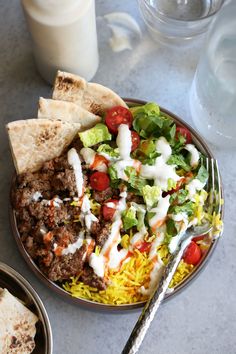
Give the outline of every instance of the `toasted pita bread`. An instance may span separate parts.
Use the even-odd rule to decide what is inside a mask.
[[[78,105],[92,113],[100,115],[110,108],[119,105],[127,107],[126,103],[113,91],[106,87],[99,84],[93,83],[88,83],[82,78],[76,75],[65,72],[58,71],[55,82],[53,92],[53,99],[66,101],[73,102]]]
[[[80,123],[71,123],[46,119],[29,119],[27,120],[23,120],[11,122],[6,126],[8,132],[12,154],[17,173],[29,172],[33,172],[41,168],[44,162],[54,158],[60,156],[63,151],[71,142],[81,127]]]
[[[81,123],[81,129],[87,129],[93,126],[101,121],[101,117],[95,115],[72,102],[61,101],[57,100],[49,99],[45,99],[41,97],[39,100],[38,117],[39,118],[59,119],[65,121],[76,123]]]
[[[37,316],[34,314],[26,307],[6,289],[0,289],[0,353],[17,354],[28,354],[32,352],[35,346],[34,337],[36,333],[36,329],[35,325],[38,320]]]

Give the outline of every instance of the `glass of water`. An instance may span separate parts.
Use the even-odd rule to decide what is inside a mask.
[[[231,2],[227,3],[221,10],[211,25],[208,35],[205,49],[204,49],[198,65],[192,85],[190,95],[190,109],[194,124],[198,130],[206,139],[214,144],[224,148],[229,148],[236,147],[236,0],[231,0]]]
[[[214,15],[218,12],[225,0],[138,0],[140,11],[150,33],[154,40],[172,44],[178,44],[179,42],[183,43],[192,38],[206,31],[207,28]]]

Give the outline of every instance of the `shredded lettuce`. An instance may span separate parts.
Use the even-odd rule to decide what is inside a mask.
[[[189,171],[191,170],[191,166],[187,163],[183,155],[179,154],[172,154],[169,159],[168,158],[167,164],[172,165],[176,165],[176,166],[181,168],[188,172]]]
[[[138,221],[136,217],[136,210],[132,205],[131,207],[124,211],[122,215],[123,227],[126,230],[128,230],[134,226],[136,226],[138,223]]]
[[[143,197],[148,209],[152,208],[158,201],[160,197],[161,193],[161,191],[160,187],[156,186],[153,186],[147,185],[142,188],[142,193]]]
[[[160,109],[158,105],[154,103],[148,103],[142,106],[136,107],[131,109],[134,118],[133,125],[134,129],[138,132],[140,136],[144,138],[157,137],[163,136],[167,138],[167,140],[172,139],[174,135],[175,131],[174,124],[173,120],[169,117],[160,112]]]
[[[139,192],[140,195],[142,191],[142,189],[147,183],[148,182],[144,179],[138,176],[137,172],[134,167],[126,167],[124,171],[128,178],[128,184],[133,188]]]
[[[209,175],[207,169],[202,165],[201,165],[198,171],[196,178],[199,180],[200,180],[200,182],[204,184],[208,179]]]
[[[97,144],[104,141],[110,140],[112,139],[112,135],[110,134],[106,125],[101,123],[99,123],[94,126],[94,127],[84,131],[78,133],[80,138],[82,142],[84,147],[89,147]]]
[[[119,156],[119,152],[117,148],[115,149],[110,146],[111,145],[106,144],[102,144],[98,147],[97,152],[106,154],[107,155],[113,158],[118,158]]]
[[[195,203],[191,201],[188,201],[181,205],[172,205],[169,210],[169,213],[177,214],[181,213],[185,213],[189,216],[193,215],[194,213],[194,205]]]

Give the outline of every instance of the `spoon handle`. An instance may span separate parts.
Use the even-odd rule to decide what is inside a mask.
[[[138,320],[135,325],[131,334],[121,354],[134,354],[138,351],[140,346],[151,323],[164,297],[170,283],[178,265],[182,257],[184,251],[189,241],[185,240],[187,241],[182,242],[181,246],[172,254],[170,259],[164,271],[157,289],[153,293],[150,297],[145,306]]]

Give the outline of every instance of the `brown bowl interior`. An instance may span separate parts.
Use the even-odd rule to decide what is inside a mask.
[[[109,311],[111,310],[120,312],[135,309],[144,306],[145,302],[138,302],[133,304],[115,305],[102,304],[81,298],[77,298],[73,297],[57,284],[49,280],[34,262],[25,249],[21,241],[17,226],[14,209],[10,209],[10,216],[11,224],[14,236],[19,249],[23,257],[29,266],[42,282],[48,287],[71,302],[92,309]],[[206,264],[215,248],[218,241],[218,238],[213,241],[209,248],[191,274],[175,287],[173,291],[165,295],[165,300],[169,299],[181,291],[193,281]],[[192,127],[176,115],[161,107],[160,106],[161,111],[172,118],[178,125],[188,128],[192,135],[192,138],[194,143],[202,153],[211,158],[214,157],[203,139]],[[126,98],[125,101],[130,107],[145,104],[147,101]],[[14,179],[12,184],[14,186]]]

